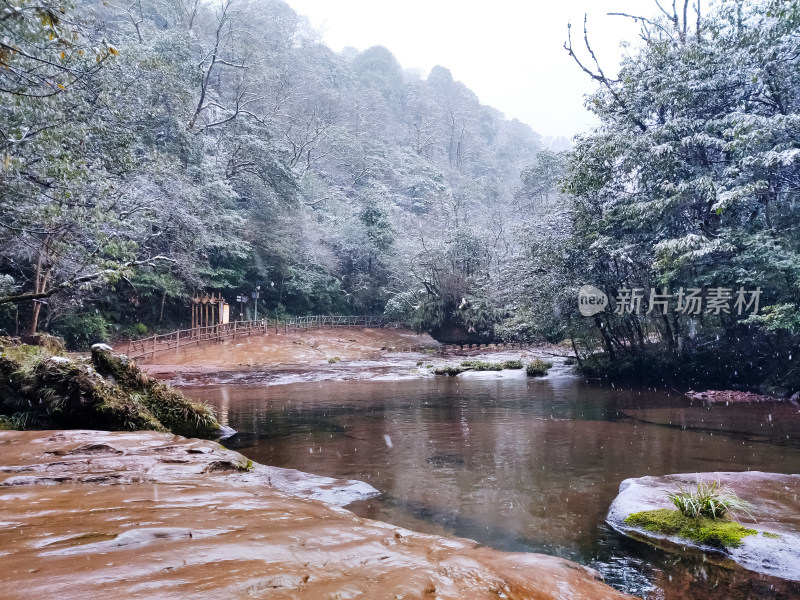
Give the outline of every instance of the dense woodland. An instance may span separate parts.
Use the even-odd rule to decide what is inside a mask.
[[[105,3],[81,3],[65,10],[29,2],[6,3],[5,29],[16,37],[5,48],[3,82],[3,211],[1,247],[5,294],[55,292],[42,302],[20,304],[21,329],[97,333],[103,329],[168,326],[188,320],[187,299],[198,290],[221,292],[229,301],[262,285],[262,314],[382,313],[388,302],[397,319],[410,317],[423,299],[428,323],[455,309],[463,297],[474,298],[476,315],[488,310],[492,274],[513,250],[516,223],[509,211],[516,205],[520,171],[533,162],[543,143],[530,128],[484,105],[444,68],[435,67],[426,78],[404,70],[384,47],[336,54],[317,41],[317,35],[284,2],[272,1],[186,4],[161,0],[122,7]],[[7,307],[4,328],[12,327]]]
[[[591,52],[591,28],[571,27],[565,50],[598,86],[586,102],[601,124],[569,143],[542,140],[531,128],[485,105],[442,66],[425,75],[404,69],[385,47],[334,52],[285,4],[276,0],[144,0],[123,4],[80,1],[72,5],[28,0],[0,0],[0,327],[8,333],[46,331],[63,335],[74,346],[188,324],[188,299],[200,290],[222,293],[229,301],[261,285],[260,315],[380,313],[446,340],[568,340],[586,373],[735,380],[800,389],[800,206],[800,1],[724,0],[713,4],[657,3],[640,18],[641,39],[629,41],[619,74],[607,74]],[[761,289],[759,315],[720,311],[578,314],[577,289],[588,282],[617,299],[625,289]]]

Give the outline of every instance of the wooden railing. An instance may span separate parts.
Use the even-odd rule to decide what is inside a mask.
[[[287,329],[305,329],[318,328],[330,326],[342,326],[379,327],[385,322],[382,316],[369,315],[351,316],[315,316],[289,317],[286,323]]]
[[[230,323],[185,329],[128,341],[126,354],[129,358],[136,359],[154,356],[156,353],[199,344],[205,341],[220,341],[225,339],[256,334],[264,334],[314,329],[325,327],[381,327],[384,321],[382,316],[370,315],[353,316],[349,315],[337,316],[320,316],[289,317],[283,320],[275,319],[267,319],[243,321],[235,321]]]

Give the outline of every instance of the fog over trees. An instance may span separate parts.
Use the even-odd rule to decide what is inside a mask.
[[[329,50],[306,22],[279,0],[143,0],[130,3],[0,1],[0,327],[8,332],[45,330],[65,335],[73,345],[188,322],[187,299],[199,290],[222,292],[229,301],[261,284],[261,310],[274,314],[380,313],[448,340],[570,340],[586,369],[624,370],[635,360],[669,365],[672,372],[725,372],[736,361],[737,375],[800,382],[796,347],[800,330],[800,282],[798,102],[800,92],[800,2],[722,0],[713,4],[661,3],[656,18],[639,18],[641,38],[628,49],[619,73],[607,73],[592,58],[590,39],[575,23],[566,48],[598,88],[586,101],[601,123],[566,147],[562,139],[547,145],[531,128],[490,108],[441,65],[424,77],[403,68],[387,48]],[[615,300],[626,289],[727,289],[736,290],[761,288],[761,312],[607,312],[587,319],[577,312],[577,289],[589,282]]]

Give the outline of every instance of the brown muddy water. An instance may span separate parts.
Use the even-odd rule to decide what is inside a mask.
[[[693,403],[674,391],[615,389],[590,385],[557,366],[546,379],[529,379],[521,372],[463,374],[458,377],[428,377],[399,381],[332,381],[273,386],[232,384],[184,388],[188,395],[214,404],[223,422],[240,432],[224,443],[255,461],[327,476],[364,480],[382,491],[382,497],[348,507],[359,515],[422,531],[460,535],[501,550],[541,552],[568,558],[598,569],[612,586],[647,599],[800,599],[800,584],[738,570],[722,569],[700,555],[682,558],[617,534],[603,520],[622,480],[632,477],[688,472],[755,470],[800,474],[800,408],[789,403],[727,406]]]

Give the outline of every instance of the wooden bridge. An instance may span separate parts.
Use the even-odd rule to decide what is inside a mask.
[[[384,324],[384,318],[379,315],[341,315],[335,316],[319,315],[315,316],[289,317],[283,320],[269,319],[236,321],[224,324],[196,327],[192,329],[184,329],[128,341],[126,354],[129,358],[138,359],[155,356],[156,353],[194,345],[198,345],[202,342],[215,341],[257,334],[266,335],[273,333],[315,329],[326,327],[346,327],[379,328]]]

